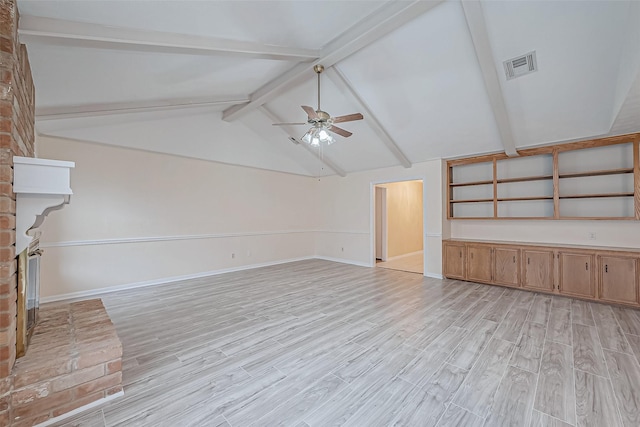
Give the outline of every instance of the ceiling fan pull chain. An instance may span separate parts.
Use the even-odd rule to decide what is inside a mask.
[[[317,88],[318,94],[318,107],[317,111],[319,111],[321,110],[320,105],[320,73],[317,73],[317,84],[318,90]]]

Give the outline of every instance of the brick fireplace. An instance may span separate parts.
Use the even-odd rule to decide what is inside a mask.
[[[18,14],[15,0],[0,0],[0,378],[7,378],[10,374],[16,358],[17,264],[15,249],[15,222],[16,204],[12,186],[13,182],[13,156],[33,157],[35,139],[34,130],[35,100],[34,87],[26,47],[19,44],[17,36]],[[4,387],[0,385],[0,396]]]
[[[14,191],[14,156],[31,158],[35,156],[35,92],[26,47],[18,42],[18,13],[16,0],[0,0],[0,426],[31,426],[46,422],[87,405],[122,394],[121,379],[121,365],[122,347],[110,318],[100,300],[58,304],[41,307],[40,320],[34,330],[31,345],[24,356],[16,361],[16,328],[18,277],[18,260],[16,252],[16,195]]]

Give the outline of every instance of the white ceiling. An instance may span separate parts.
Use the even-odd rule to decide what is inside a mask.
[[[21,41],[27,44],[36,88],[37,129],[38,133],[312,176],[338,174],[444,158],[515,149],[543,144],[640,131],[640,2],[636,1],[349,1],[186,1],[19,0]],[[302,137],[307,127],[272,127],[273,121],[302,122],[307,118],[300,105],[317,106],[314,63],[323,63],[328,69],[322,76],[322,109],[334,116],[362,111],[365,120],[340,124],[355,134],[317,152],[287,139]],[[536,50],[539,71],[507,82],[501,61]]]

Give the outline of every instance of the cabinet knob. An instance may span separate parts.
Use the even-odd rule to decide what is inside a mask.
[[[513,261],[515,264],[516,260],[516,258],[514,255],[513,257]]]
[[[473,253],[472,251],[470,255],[471,259],[473,259]]]
[[[461,250],[459,254],[460,258],[462,257],[462,253]]]
[[[527,264],[530,264],[530,258],[527,258]]]
[[[605,273],[609,272],[608,271],[608,264],[606,264],[605,267]]]
[[[588,263],[585,263],[585,268],[588,272]]]

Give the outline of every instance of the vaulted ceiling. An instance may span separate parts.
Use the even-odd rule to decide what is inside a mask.
[[[36,131],[43,134],[306,175],[321,176],[398,165],[406,166],[427,160],[502,151],[514,156],[518,148],[594,137],[640,131],[640,2],[636,1],[287,1],[128,1],[18,0],[20,15],[19,33],[21,42],[27,44],[36,88]],[[272,122],[306,122],[301,105],[316,106],[316,77],[312,66],[319,63],[327,67],[322,76],[322,109],[335,116],[362,111],[365,120],[341,124],[355,134],[317,152],[288,138],[300,139],[308,127],[273,127]],[[538,71],[507,81],[502,61],[536,51]]]

